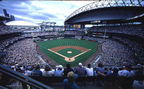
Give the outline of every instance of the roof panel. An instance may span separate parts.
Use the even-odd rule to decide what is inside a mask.
[[[78,14],[89,10],[101,8],[110,7],[127,6],[144,6],[144,5],[141,4],[144,3],[144,1],[140,0],[107,0],[109,1],[105,0],[100,0],[102,1],[96,1],[86,5],[78,9],[68,16],[65,21]]]
[[[31,22],[25,21],[9,21],[11,22],[7,22],[6,25],[17,26],[39,26],[39,25]]]

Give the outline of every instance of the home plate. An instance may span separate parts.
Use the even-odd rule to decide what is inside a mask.
[[[71,51],[67,51],[67,53],[71,54],[73,52]]]

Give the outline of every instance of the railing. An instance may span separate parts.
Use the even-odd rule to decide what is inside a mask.
[[[18,72],[14,71],[9,68],[5,67],[1,65],[0,66],[0,73],[4,75],[2,76],[6,76],[5,80],[6,79],[8,78],[8,77],[12,79],[14,79],[22,83],[22,85],[23,89],[27,88],[27,84],[28,86],[29,84],[30,88],[43,89],[52,89],[52,88],[44,84],[33,79]],[[1,79],[0,81],[3,82]]]
[[[133,80],[142,81],[144,80],[144,76],[136,76],[128,78],[124,77],[110,76],[102,77],[104,76],[92,76],[88,77],[78,77],[76,80],[76,82],[79,86],[81,89],[84,85],[85,89],[91,89],[86,87],[89,86],[94,87],[98,87],[97,83],[101,83],[103,86],[101,87],[104,87],[107,86],[107,87],[106,89],[111,89],[110,87],[109,85],[108,87],[107,85],[108,84],[112,85],[116,85],[116,87],[123,87],[122,86],[122,84],[126,85],[129,84],[133,84],[131,83],[135,81]],[[62,88],[61,84],[62,85],[65,78],[66,80],[66,77],[36,77],[33,76],[31,77],[45,84],[48,84],[55,87],[59,87],[61,86],[61,88],[60,89]],[[117,89],[118,88],[114,88],[115,87],[113,86],[111,86],[112,87],[113,87],[112,89],[113,89]],[[131,88],[127,88],[125,89],[129,89]]]

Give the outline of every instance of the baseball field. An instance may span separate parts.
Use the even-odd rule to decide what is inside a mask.
[[[98,49],[98,44],[97,42],[93,42],[84,40],[68,39],[57,39],[59,40],[55,40],[43,41],[36,43],[39,44],[40,48],[40,51],[44,53],[46,55],[52,60],[56,62],[56,63],[64,66],[68,63],[70,63],[72,67],[73,66],[77,66],[79,62],[83,63],[91,57]]]

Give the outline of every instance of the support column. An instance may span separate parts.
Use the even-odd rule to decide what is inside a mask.
[[[84,29],[85,28],[85,24],[81,24],[81,29]]]
[[[142,23],[142,28],[144,31],[144,20]]]

